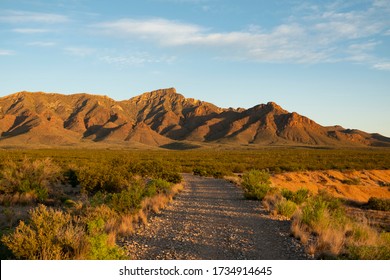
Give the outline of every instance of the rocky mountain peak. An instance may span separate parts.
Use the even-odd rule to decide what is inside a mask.
[[[295,112],[290,113],[274,102],[258,105],[248,109],[224,109],[207,102],[185,97],[173,88],[167,88],[144,93],[125,101],[116,101],[106,96],[83,94],[75,94],[71,95],[22,92],[0,98],[0,145],[23,145],[27,144],[62,145],[77,145],[85,141],[115,143],[123,145],[138,142],[144,145],[160,146],[172,142],[184,140],[198,142],[210,142],[243,145],[253,144],[260,145],[309,145],[344,146],[390,146],[390,138],[376,134],[371,134],[356,130],[351,131],[338,126],[324,127]]]

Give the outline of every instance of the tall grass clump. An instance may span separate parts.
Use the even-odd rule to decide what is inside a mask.
[[[294,192],[290,190],[286,189],[282,189],[281,191],[281,195],[288,200],[293,202],[299,205],[303,203],[309,198],[310,194],[309,190],[305,189],[299,189],[298,191]]]
[[[270,174],[263,170],[251,170],[251,171],[244,173],[242,177],[242,186],[244,190],[244,194],[247,199],[262,200],[266,196],[267,192],[271,189]]]
[[[375,229],[371,227],[367,223],[355,221],[346,215],[342,203],[337,199],[330,196],[325,193],[321,193],[318,195],[310,198],[293,217],[292,228],[292,233],[306,245],[308,252],[320,258],[367,259],[390,259],[390,248],[389,235],[386,233],[381,234]]]
[[[277,213],[289,219],[293,216],[298,207],[297,204],[292,201],[288,200],[280,200],[276,205],[276,209]]]

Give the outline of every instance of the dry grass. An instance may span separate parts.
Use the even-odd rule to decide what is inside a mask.
[[[386,241],[385,235],[381,234],[369,225],[367,221],[355,221],[346,216],[342,210],[332,204],[332,202],[325,201],[320,198],[314,198],[313,201],[309,201],[307,205],[303,206],[304,208],[296,212],[293,218],[291,229],[293,235],[299,239],[306,247],[308,253],[318,258],[337,258],[360,259],[390,259],[390,242]]]
[[[18,192],[11,194],[4,194],[0,196],[0,205],[14,206],[15,205],[31,205],[37,202],[38,197],[37,196],[34,190],[22,193]]]

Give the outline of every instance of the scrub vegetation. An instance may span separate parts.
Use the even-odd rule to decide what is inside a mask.
[[[367,220],[362,221],[350,216],[346,213],[347,202],[329,195],[326,191],[322,191],[314,195],[306,189],[300,189],[294,192],[290,190],[273,187],[269,181],[263,179],[268,177],[264,171],[252,170],[242,175],[241,184],[245,192],[246,197],[261,200],[266,210],[276,216],[282,217],[292,220],[291,233],[296,237],[306,246],[307,252],[317,258],[324,259],[390,259],[390,232],[380,230],[369,225]],[[390,211],[388,199],[371,198],[366,204],[361,206],[365,208],[386,211]],[[262,195],[251,195],[259,193]]]
[[[345,258],[388,258],[389,233],[380,233],[367,225],[360,225],[343,212],[343,203],[332,199],[324,194],[314,195],[305,189],[294,191],[276,189],[271,184],[270,175],[291,171],[320,170],[341,170],[390,169],[390,150],[382,149],[341,150],[290,148],[270,148],[257,150],[188,150],[184,151],[144,150],[4,150],[0,150],[0,234],[1,238],[0,255],[4,259],[132,259],[121,247],[122,238],[135,232],[136,228],[145,224],[150,213],[158,213],[174,196],[181,189],[182,173],[193,173],[197,175],[221,178],[235,174],[242,174],[241,183],[247,198],[261,200],[270,211],[293,221],[292,232],[316,255],[325,254]],[[374,198],[361,207],[389,211],[388,200]],[[357,179],[344,183],[352,186],[361,182]],[[388,182],[382,182],[383,188],[387,188]]]

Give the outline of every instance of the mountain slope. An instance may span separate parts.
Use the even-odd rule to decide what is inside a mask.
[[[77,145],[82,142],[116,143],[122,145],[132,145],[140,143],[150,146],[162,146],[177,141],[205,142],[238,145],[310,145],[333,146],[390,146],[390,138],[377,134],[370,134],[362,131],[345,129],[339,126],[325,127],[295,112],[291,113],[272,102],[255,106],[249,109],[223,109],[209,103],[185,97],[172,88],[148,92],[124,101],[116,101],[108,97],[86,94],[76,94],[70,95],[22,92],[0,98],[0,145],[44,144],[49,145]]]

